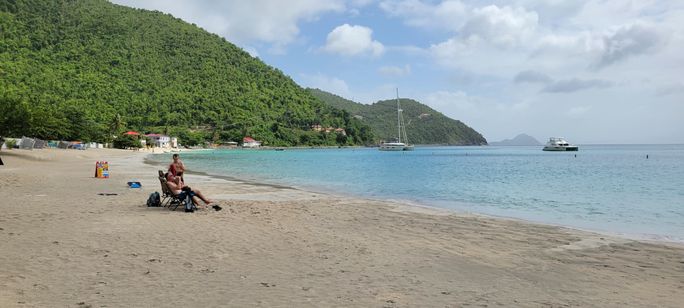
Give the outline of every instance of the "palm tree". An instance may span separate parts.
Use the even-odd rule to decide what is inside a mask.
[[[113,136],[114,137],[119,136],[118,135],[126,124],[121,115],[117,113],[113,117],[110,123],[109,127],[111,132]]]

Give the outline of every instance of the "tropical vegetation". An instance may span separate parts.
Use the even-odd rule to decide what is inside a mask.
[[[349,145],[370,143],[374,139],[369,128],[346,111],[337,109],[325,104],[300,87],[281,71],[269,66],[221,37],[167,14],[115,5],[103,0],[0,0],[0,136],[30,136],[46,139],[74,140],[108,142],[126,130],[177,135],[181,143],[192,145],[205,142],[241,141],[244,136],[251,136],[267,145],[281,146],[304,145]],[[314,125],[342,128],[345,134],[319,132],[311,129]]]
[[[410,143],[417,144],[469,145],[484,145],[488,142],[482,135],[459,120],[454,120],[431,108],[412,99],[401,98],[399,99],[405,121],[408,138]],[[318,89],[307,89],[311,94],[335,108],[345,110],[371,127],[375,137],[375,142],[390,141],[398,136],[397,127],[397,99],[382,100],[370,105],[361,104]]]

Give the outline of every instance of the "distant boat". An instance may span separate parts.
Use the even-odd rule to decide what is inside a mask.
[[[545,151],[578,151],[578,146],[572,145],[567,142],[564,138],[560,137],[551,137],[543,149]]]
[[[395,142],[382,143],[379,148],[380,151],[410,151],[414,150],[414,146],[409,144],[406,132],[406,130],[401,107],[397,88],[397,109],[398,131],[398,137]],[[402,143],[402,138],[406,143]]]

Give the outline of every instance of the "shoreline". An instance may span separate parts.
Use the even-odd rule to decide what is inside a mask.
[[[416,212],[431,213],[435,215],[449,215],[447,213],[465,217],[472,216],[548,226],[574,231],[590,233],[606,237],[612,237],[624,240],[630,240],[654,243],[668,244],[684,248],[684,238],[674,238],[666,236],[651,234],[631,234],[586,228],[535,220],[503,215],[482,213],[455,208],[445,208],[430,204],[429,201],[422,200],[398,199],[366,196],[349,192],[341,193],[315,186],[302,186],[274,183],[261,182],[257,180],[247,180],[236,177],[226,176],[200,171],[188,171],[187,174],[191,174],[213,178],[227,180],[251,185],[293,190],[331,196],[338,198],[345,198],[350,197],[356,199],[366,200],[376,202],[384,202],[395,203],[399,206],[417,207]],[[144,159],[144,163],[146,164],[159,166],[163,164],[150,158],[150,155],[169,154],[167,153],[148,153]]]
[[[0,208],[0,307],[103,306],[339,306],[388,307],[501,306],[527,306],[678,307],[683,300],[684,249],[670,244],[628,240],[554,226],[429,209],[388,201],[321,194],[289,188],[264,186],[188,173],[187,180],[223,207],[223,211],[201,210],[191,214],[160,208],[146,208],[145,201],[151,192],[160,190],[155,165],[145,164],[145,153],[111,150],[46,150],[1,152],[5,165],[0,167],[0,193],[6,197]],[[97,159],[110,161],[110,179],[93,179],[93,164]],[[142,189],[131,189],[124,184],[133,178],[142,182]]]

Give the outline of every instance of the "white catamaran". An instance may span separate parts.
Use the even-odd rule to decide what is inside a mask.
[[[409,144],[408,141],[406,130],[401,107],[397,88],[397,107],[398,133],[398,137],[396,142],[381,143],[379,150],[384,151],[410,151],[414,150],[414,146]],[[402,142],[402,138],[406,142],[404,143]]]
[[[572,145],[567,142],[564,138],[560,137],[551,137],[543,149],[543,151],[578,151],[578,146]]]

